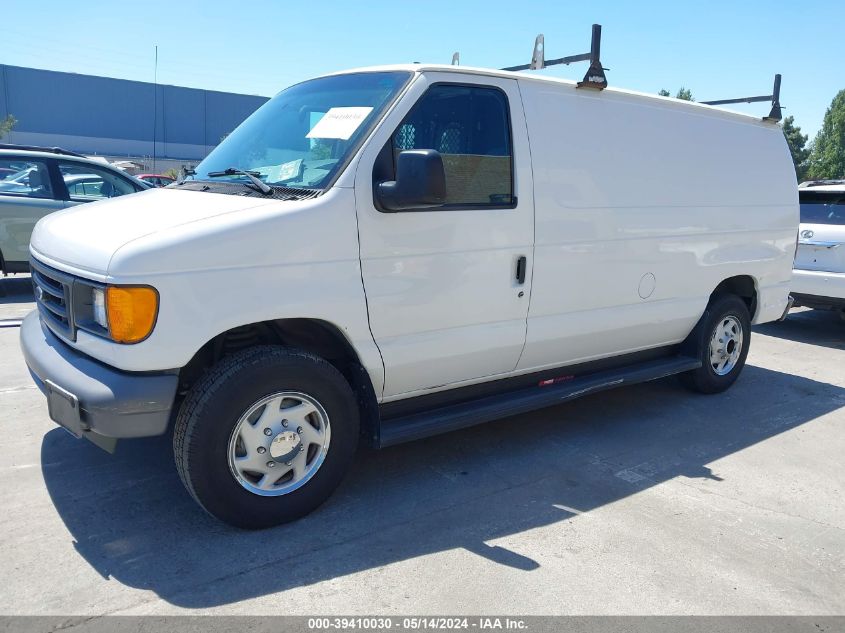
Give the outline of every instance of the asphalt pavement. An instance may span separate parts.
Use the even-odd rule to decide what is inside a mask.
[[[756,327],[747,366],[732,390],[717,396],[692,395],[672,378],[604,393],[539,412],[381,451],[361,450],[350,476],[326,505],[300,522],[261,532],[246,532],[227,527],[204,514],[183,489],[172,461],[169,437],[121,442],[114,456],[72,437],[48,419],[46,402],[29,377],[18,346],[18,329],[11,323],[33,308],[27,275],[0,279],[0,540],[0,613],[76,615],[196,613],[255,614],[845,614],[845,323],[832,313],[795,311],[786,322]]]

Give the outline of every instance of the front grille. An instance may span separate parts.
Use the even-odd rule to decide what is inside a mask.
[[[75,340],[75,327],[73,319],[72,301],[73,277],[46,266],[33,259],[30,263],[31,268],[33,288],[39,313],[43,322],[55,333],[70,340]]]

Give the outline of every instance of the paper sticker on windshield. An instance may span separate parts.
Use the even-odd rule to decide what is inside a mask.
[[[374,108],[370,107],[335,107],[328,110],[306,136],[306,138],[333,139],[348,140]]]
[[[302,170],[303,163],[303,159],[297,159],[283,164],[279,167],[279,171],[277,179],[279,182],[284,181],[291,180],[299,176]]]

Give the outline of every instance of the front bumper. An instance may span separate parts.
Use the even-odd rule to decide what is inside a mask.
[[[74,350],[43,325],[36,310],[25,317],[20,330],[21,346],[25,360],[36,384],[47,397],[50,418],[77,437],[86,437],[104,448],[112,448],[116,438],[133,438],[162,435],[167,429],[178,383],[178,376],[174,373],[135,373],[116,370]]]

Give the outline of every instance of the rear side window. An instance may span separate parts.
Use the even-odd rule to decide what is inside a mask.
[[[0,195],[7,195],[23,197],[52,199],[54,197],[47,164],[40,161],[26,161],[17,163],[13,166],[20,168],[13,173],[9,174],[0,182]]]
[[[845,225],[845,193],[830,193],[816,192],[814,193],[801,193],[800,198],[800,219],[801,223],[818,224]]]
[[[421,98],[393,135],[394,165],[399,152],[410,149],[434,149],[442,155],[446,179],[446,205],[491,207],[513,206],[512,148],[509,112],[507,98],[503,92],[495,88],[440,84],[431,87]]]

